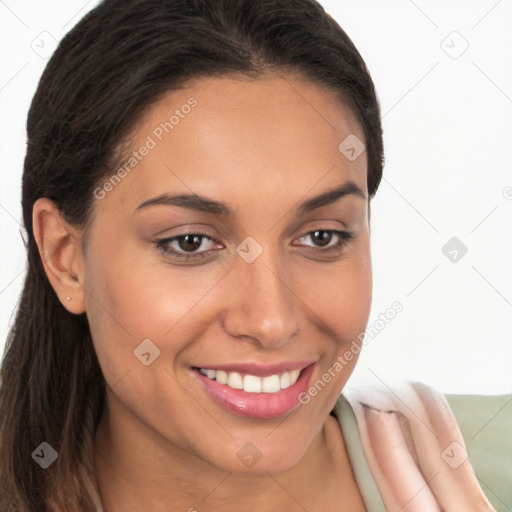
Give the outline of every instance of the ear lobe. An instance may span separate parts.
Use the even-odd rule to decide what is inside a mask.
[[[64,220],[56,204],[48,198],[40,198],[35,202],[33,210],[32,221],[34,236],[45,271],[51,285],[65,308],[72,313],[79,314],[85,312],[84,290],[82,285],[83,281],[83,261],[80,241],[75,230]]]

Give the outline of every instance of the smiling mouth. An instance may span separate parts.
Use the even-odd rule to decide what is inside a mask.
[[[227,372],[222,370],[218,370],[202,368],[197,368],[199,372],[208,378],[236,390],[242,390],[248,393],[266,393],[270,394],[277,393],[282,390],[294,385],[302,372],[298,369],[275,374],[263,377],[247,374],[244,375],[238,372]]]
[[[297,408],[300,404],[298,397],[308,386],[316,366],[316,361],[298,361],[268,365],[263,365],[248,363],[241,363],[218,366],[214,368],[202,367],[191,367],[192,372],[206,393],[224,408],[235,414],[253,418],[266,419],[278,417],[291,412]]]

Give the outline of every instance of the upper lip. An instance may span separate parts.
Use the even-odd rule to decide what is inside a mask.
[[[200,365],[194,367],[196,368],[210,369],[218,371],[234,372],[262,377],[273,375],[295,370],[302,370],[315,362],[311,360],[309,361],[289,361],[272,364],[264,364],[252,362],[226,364]]]

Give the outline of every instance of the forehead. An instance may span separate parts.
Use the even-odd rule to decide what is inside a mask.
[[[233,204],[238,196],[242,200],[269,193],[268,186],[301,195],[321,180],[327,185],[350,179],[366,190],[367,161],[365,152],[351,162],[338,147],[349,136],[364,142],[363,132],[352,111],[332,91],[293,75],[280,75],[254,79],[243,77],[196,78],[180,89],[169,92],[149,108],[136,128],[126,159],[124,178],[131,185],[116,186],[113,195],[133,205],[152,196],[177,189],[189,193],[200,193],[206,189],[210,195],[226,195],[226,190],[230,191]]]

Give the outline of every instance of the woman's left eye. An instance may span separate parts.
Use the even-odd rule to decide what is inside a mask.
[[[314,252],[325,253],[333,252],[334,253],[341,252],[350,239],[354,238],[354,233],[345,231],[324,229],[320,229],[311,231],[300,237],[299,240],[309,238],[314,241],[316,245],[311,246]]]
[[[156,245],[163,253],[179,259],[187,261],[207,257],[217,244],[217,249],[223,246],[214,241],[211,237],[203,233],[188,233],[181,235],[156,241]],[[309,237],[313,241],[315,245],[309,246],[313,252],[322,253],[338,253],[342,251],[349,240],[354,237],[354,233],[345,231],[322,229],[318,229],[307,233],[298,238],[299,242]],[[293,245],[304,245],[308,247],[308,244],[301,243],[297,244]]]

